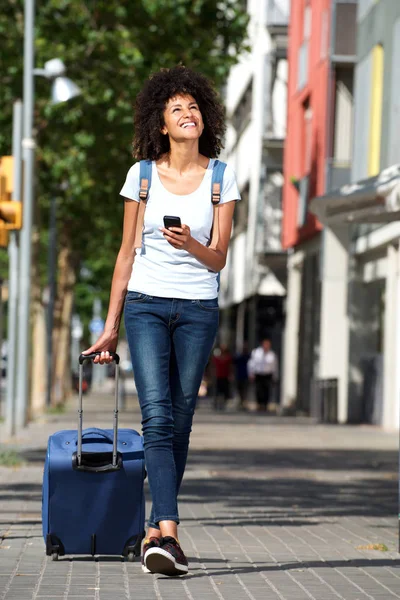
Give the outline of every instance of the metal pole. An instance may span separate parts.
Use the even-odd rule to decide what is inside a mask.
[[[47,311],[47,379],[46,402],[47,407],[51,405],[53,370],[53,335],[54,311],[56,288],[56,207],[57,200],[53,197],[51,200],[49,226],[48,264],[48,275],[49,297]]]
[[[82,400],[83,392],[82,388],[83,384],[83,362],[82,365],[79,361],[79,381],[78,400],[79,404],[78,405],[78,438],[77,457],[77,461],[79,466],[81,465],[82,445],[82,438],[83,416],[83,398]]]
[[[397,332],[396,339],[397,343],[396,362],[396,392],[398,408],[399,437],[399,453],[398,457],[399,461],[398,474],[398,552],[400,552],[400,420],[400,399],[399,395],[400,389],[399,361],[400,355],[400,312],[398,308],[397,311]],[[400,244],[396,247],[397,253],[397,267],[396,271],[397,279],[397,307],[399,308],[400,291]]]
[[[0,277],[0,356],[1,360],[0,375],[0,413],[2,417],[1,411],[2,413],[2,393],[3,375],[2,371],[3,363],[2,365],[3,347],[2,349],[3,343],[3,281]]]
[[[117,453],[118,431],[118,424],[119,402],[119,383],[120,369],[119,360],[115,362],[115,405],[114,409],[113,430],[113,459],[112,463],[115,468],[117,464]]]
[[[8,323],[7,364],[6,418],[6,428],[8,436],[14,435],[15,431],[15,402],[16,380],[16,359],[18,292],[18,262],[19,258],[18,235],[16,231],[10,231],[8,250],[9,260]],[[23,108],[21,100],[17,100],[14,104],[13,109],[13,127],[12,150],[14,161],[13,185],[12,200],[22,201],[22,148],[21,144],[22,138],[22,112]]]
[[[33,128],[34,86],[34,30],[35,0],[25,0],[24,62],[24,81],[23,100],[24,104],[23,117],[23,138],[22,142],[24,165],[23,200],[23,224],[20,241],[20,279],[18,317],[18,355],[17,366],[18,370],[16,406],[16,429],[20,429],[26,424],[27,416],[30,349],[30,298],[31,276],[31,246],[34,194],[33,186],[34,182],[35,143],[32,137]]]

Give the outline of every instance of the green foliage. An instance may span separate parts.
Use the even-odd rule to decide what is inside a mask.
[[[94,292],[107,297],[116,253],[121,240],[123,205],[119,192],[132,159],[130,155],[134,99],[148,75],[153,71],[181,63],[198,70],[212,78],[218,87],[222,86],[230,68],[244,49],[248,17],[240,0],[133,0],[124,4],[117,0],[48,0],[37,7],[35,36],[36,44],[35,66],[41,67],[50,58],[61,57],[68,67],[68,76],[82,88],[83,95],[64,105],[51,106],[49,102],[50,84],[43,78],[36,78],[35,123],[37,138],[37,194],[40,210],[36,220],[41,236],[41,276],[44,283],[46,275],[48,210],[51,198],[57,198],[58,244],[71,243],[78,275],[77,310],[89,317]],[[1,48],[0,99],[0,154],[11,153],[12,101],[22,95],[23,23],[23,0],[3,0],[0,21]],[[89,270],[90,276],[80,277],[83,264]]]
[[[46,414],[49,415],[60,415],[65,414],[66,410],[66,406],[64,402],[63,404],[59,404],[54,406],[48,407],[46,410]]]
[[[15,450],[9,449],[0,449],[0,466],[5,467],[17,467],[22,465],[22,460],[20,456]]]
[[[374,543],[372,544],[360,545],[356,547],[357,549],[362,550],[377,550],[382,552],[386,552],[390,550],[389,549],[385,544],[381,543]]]

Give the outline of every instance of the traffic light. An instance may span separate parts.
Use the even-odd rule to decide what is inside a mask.
[[[0,248],[7,248],[8,246],[9,240],[9,236],[8,231],[3,228],[3,224],[4,223],[0,222]]]
[[[13,160],[13,156],[4,156],[0,158],[0,231],[17,230],[21,229],[22,225],[22,203],[19,201],[11,200],[11,196],[13,189],[13,171],[14,165]],[[1,242],[1,235],[0,237],[0,244]]]

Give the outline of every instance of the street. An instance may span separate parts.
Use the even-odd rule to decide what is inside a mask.
[[[0,600],[379,600],[400,599],[400,489],[399,485],[400,359],[400,0],[230,0],[107,2],[48,2],[5,0],[0,21],[3,30],[0,117]],[[112,429],[114,374],[119,375],[119,428],[142,429],[134,376],[141,396],[155,511],[166,539],[146,542],[148,567],[159,573],[184,572],[181,578],[143,572],[140,559],[95,554],[104,551],[137,555],[144,517],[142,439],[128,431],[120,440],[98,431],[102,444],[86,433],[86,454],[80,432],[60,441],[58,470],[46,469],[44,519],[48,558],[42,532],[42,480],[49,435],[78,427],[77,388],[84,394],[83,428]],[[180,527],[177,540],[176,481],[181,481],[195,396],[199,397],[187,465],[179,496]],[[149,482],[145,479],[146,517],[151,509]],[[173,404],[173,418],[164,410],[169,389]],[[60,556],[66,551],[92,552],[92,556]],[[97,355],[108,367],[91,364]]]
[[[136,598],[150,599],[291,600],[351,600],[400,598],[400,558],[397,552],[397,433],[383,433],[376,427],[315,425],[305,417],[281,417],[237,412],[213,413],[206,401],[200,401],[193,431],[190,458],[180,497],[181,528],[180,540],[190,562],[190,575],[176,579],[142,574],[139,562],[124,562],[118,557],[62,557],[57,563],[46,558],[41,533],[41,480],[47,437],[55,430],[75,427],[75,402],[70,403],[65,414],[47,416],[24,430],[17,441],[2,446],[17,449],[25,463],[21,467],[0,467],[0,600],[21,600],[47,598],[117,600]],[[85,398],[84,426],[110,426],[113,400],[109,393]],[[128,394],[126,409],[120,413],[120,426],[141,428],[136,396]]]

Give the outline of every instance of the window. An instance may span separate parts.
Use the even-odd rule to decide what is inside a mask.
[[[288,69],[288,63],[287,59],[275,55],[266,59],[266,69],[270,70],[272,78],[268,81],[269,85],[265,95],[266,121],[266,136],[277,139],[284,139],[286,134],[287,112],[287,91]]]
[[[290,5],[290,0],[267,0],[267,19],[268,25],[278,25],[287,24],[289,20]]]
[[[251,120],[252,107],[253,91],[253,80],[251,80],[245,91],[242,96],[234,112],[233,112],[231,120],[232,124],[236,130],[238,136],[241,134]]]
[[[344,162],[350,162],[351,158],[351,146],[353,126],[353,68],[337,67],[335,74],[336,83],[335,88],[335,118],[333,155],[336,161]]]
[[[309,178],[308,174],[300,180],[299,185],[299,190],[298,213],[298,227],[301,227],[305,225],[307,220],[308,207],[309,193]]]
[[[309,104],[309,99],[304,103],[303,122],[303,146],[304,168],[305,173],[309,173],[311,169],[312,151],[312,109]]]
[[[306,85],[308,77],[308,41],[304,41],[299,50],[298,59],[298,90],[300,90]]]
[[[281,225],[282,221],[282,191],[284,179],[281,171],[267,171],[267,178],[262,191],[263,209],[260,215],[261,227],[263,234],[261,237],[262,247],[262,251],[278,251],[282,250],[281,239],[282,229]]]
[[[307,222],[308,203],[310,192],[310,175],[312,167],[312,128],[313,112],[308,98],[303,106],[303,113],[302,136],[301,142],[302,146],[303,166],[303,173],[305,174],[298,183],[299,198],[298,205],[298,226],[301,227]]]
[[[303,42],[299,49],[298,58],[298,89],[300,90],[306,85],[308,78],[308,63],[309,45],[309,41],[311,33],[312,16],[311,9],[311,5],[307,2],[304,8],[303,19]]]
[[[333,139],[333,157],[329,177],[329,188],[334,189],[340,187],[350,181],[350,168],[352,156],[353,116],[354,111],[353,92],[353,78],[354,72],[352,67],[338,67],[335,72],[335,115]]]
[[[356,19],[357,3],[341,2],[336,3],[336,18],[334,48],[334,54],[344,56],[352,56],[356,55]]]
[[[303,23],[303,40],[308,40],[310,39],[311,31],[311,6],[308,2],[304,8]]]

